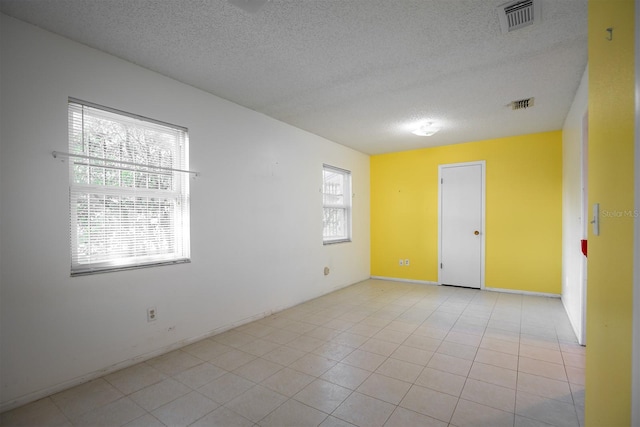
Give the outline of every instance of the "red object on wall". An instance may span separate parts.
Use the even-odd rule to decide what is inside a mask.
[[[581,241],[581,248],[582,252],[586,258],[587,256],[587,241],[588,240],[584,239],[582,240]]]

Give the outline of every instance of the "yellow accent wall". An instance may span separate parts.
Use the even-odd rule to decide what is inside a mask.
[[[600,203],[601,216],[600,235],[595,237],[590,229],[589,245],[587,299],[587,325],[585,418],[586,426],[629,426],[631,421],[632,326],[633,266],[633,219],[630,213],[633,209],[634,139],[634,0],[589,0],[589,145],[588,160],[589,204]],[[613,40],[607,41],[606,28],[613,28]]]
[[[438,282],[438,165],[486,160],[486,248],[485,287],[557,294],[561,293],[562,136],[560,131],[549,132],[371,156],[371,275],[376,276],[434,282]],[[399,266],[399,259],[410,259],[410,266]]]

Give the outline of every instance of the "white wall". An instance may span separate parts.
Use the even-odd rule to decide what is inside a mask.
[[[588,101],[588,73],[586,69],[563,127],[563,243],[562,266],[563,270],[562,281],[562,300],[575,333],[580,343],[585,345],[585,334],[584,323],[586,312],[586,259],[581,251],[580,240],[586,238],[585,229],[585,223],[588,219],[584,218],[583,199],[582,160],[583,120],[587,111]]]
[[[8,409],[140,358],[145,358],[207,334],[326,293],[370,277],[369,164],[368,156],[87,47],[2,15],[1,46],[0,244],[1,383],[0,410]],[[67,151],[67,100],[69,96],[187,127],[190,132],[190,168],[201,173],[201,177],[191,183],[191,245],[192,263],[70,278],[68,182],[68,166],[52,158],[52,150]],[[322,204],[320,192],[323,162],[353,171],[353,243],[322,245]],[[146,322],[146,308],[157,306],[158,321]],[[322,275],[325,265],[331,268],[330,276]]]

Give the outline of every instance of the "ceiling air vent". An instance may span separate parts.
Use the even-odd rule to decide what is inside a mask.
[[[524,99],[513,101],[508,105],[511,106],[512,110],[519,110],[526,109],[534,106],[534,99],[533,97],[531,98]]]
[[[506,3],[498,7],[498,12],[501,29],[503,34],[519,29],[532,24],[536,21],[540,19],[540,0],[519,0]]]

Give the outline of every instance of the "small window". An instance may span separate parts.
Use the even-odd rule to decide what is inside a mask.
[[[324,215],[323,230],[323,238],[324,244],[327,244],[351,241],[351,174],[349,171],[326,165],[323,165],[323,211]]]
[[[188,155],[188,134],[186,129],[71,99],[68,108],[69,123],[70,187],[71,275],[77,275],[163,264],[188,262],[190,254],[189,197]]]

